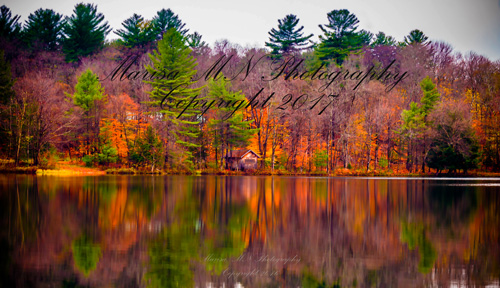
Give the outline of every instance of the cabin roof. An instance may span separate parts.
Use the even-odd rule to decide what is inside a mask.
[[[257,158],[260,158],[260,156],[252,150],[250,149],[240,149],[236,150],[232,150],[228,152],[227,157],[228,158],[241,158],[247,154],[249,153],[253,153]]]

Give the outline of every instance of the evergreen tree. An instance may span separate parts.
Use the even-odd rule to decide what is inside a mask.
[[[410,31],[409,35],[405,36],[404,39],[404,43],[403,45],[422,44],[426,44],[428,39],[428,37],[421,31],[417,29]]]
[[[397,41],[391,36],[386,35],[384,32],[380,32],[375,35],[375,39],[370,46],[375,47],[380,45],[385,46],[395,46],[397,43]]]
[[[364,29],[360,31],[358,35],[359,37],[359,41],[361,46],[369,46],[372,41],[373,37],[374,37],[373,33],[372,33]]]
[[[321,42],[315,51],[315,55],[317,59],[323,62],[333,59],[337,65],[341,65],[346,57],[353,51],[359,50],[367,39],[369,34],[356,31],[359,21],[356,16],[345,9],[340,10],[334,10],[328,13],[327,16],[329,23],[323,27],[323,25],[319,25],[320,29],[325,33],[320,38]]]
[[[156,16],[152,20],[156,35],[157,39],[161,39],[164,33],[166,33],[169,29],[173,28],[177,30],[182,36],[186,36],[189,30],[185,29],[185,25],[175,13],[171,9],[163,10],[158,11]]]
[[[114,33],[121,37],[121,41],[125,46],[130,48],[138,46],[143,47],[155,41],[156,39],[156,35],[152,24],[145,22],[143,17],[137,14],[133,14],[130,18],[126,19],[122,24],[124,28],[117,31]]]
[[[10,63],[5,60],[4,53],[1,49],[0,51],[0,105],[4,105],[9,103],[10,99],[14,96],[13,86],[14,82],[12,78],[11,67]]]
[[[421,112],[422,112],[418,104],[414,102],[410,102],[410,109],[406,110],[406,109],[402,111],[402,118],[403,122],[400,128],[400,133],[411,139],[417,139],[422,132],[425,127],[424,120]]]
[[[63,34],[62,33],[63,26],[62,15],[53,11],[52,9],[40,9],[29,15],[24,28],[23,35],[24,40],[29,47],[35,47],[44,50],[56,50],[61,43]]]
[[[440,123],[436,128],[437,132],[435,137],[432,139],[432,143],[428,154],[426,160],[428,167],[436,169],[440,172],[447,169],[449,173],[462,169],[466,174],[467,170],[477,168],[481,155],[478,142],[475,137],[473,131],[470,127],[464,128],[456,124],[462,116],[452,112],[447,115],[446,123]]]
[[[206,46],[206,42],[201,40],[202,39],[202,35],[196,32],[192,33],[194,34],[190,34],[186,37],[187,39],[188,46],[194,49],[198,49],[203,47]]]
[[[112,133],[109,122],[102,122],[103,125],[100,128],[100,136],[102,144],[100,148],[100,152],[96,156],[97,160],[99,164],[106,165],[110,163],[115,163],[118,159],[118,152],[117,148],[113,147],[113,145],[110,134]]]
[[[410,110],[403,110],[402,115],[403,123],[400,128],[400,133],[406,137],[410,141],[408,145],[417,144],[413,142],[418,139],[422,141],[422,152],[424,159],[427,153],[426,136],[426,132],[432,127],[432,123],[429,121],[427,116],[432,112],[440,99],[440,95],[432,81],[428,76],[421,81],[420,85],[424,95],[421,99],[420,104],[413,102],[410,103]],[[422,161],[422,173],[425,167],[425,161]],[[411,158],[409,154],[407,158]]]
[[[97,141],[99,132],[99,120],[98,116],[99,102],[105,100],[106,96],[104,93],[104,89],[101,85],[98,79],[98,76],[88,69],[78,78],[78,81],[75,87],[75,92],[73,96],[74,104],[83,109],[84,113],[86,129],[87,155],[93,154],[93,152],[97,152],[98,145]]]
[[[12,17],[12,14],[9,8],[4,5],[0,6],[0,38],[3,38],[7,40],[11,40],[18,37],[21,30],[21,26],[18,22],[20,16],[16,15]]]
[[[105,99],[104,90],[99,81],[98,76],[88,69],[78,78],[78,81],[75,87],[75,93],[73,96],[74,104],[80,107],[85,111],[91,111],[96,105],[96,101]]]
[[[5,60],[4,54],[3,50],[0,50],[0,144],[0,150],[5,151],[9,154],[11,153],[13,139],[11,130],[13,128],[10,124],[13,116],[8,108],[11,101],[15,94],[13,88],[14,80],[13,82],[11,71],[11,67],[10,63]]]
[[[291,14],[286,16],[286,17],[278,20],[278,30],[273,28],[268,34],[270,35],[269,42],[266,42],[266,46],[272,49],[271,55],[278,58],[283,55],[287,55],[292,54],[301,50],[310,48],[312,46],[308,46],[308,41],[313,35],[304,36],[302,31],[304,27],[304,25],[297,29],[297,27],[299,20],[296,15]]]
[[[412,128],[423,127],[429,126],[431,123],[427,120],[427,116],[432,112],[440,98],[440,95],[432,81],[428,76],[421,81],[420,85],[424,95],[421,99],[420,105],[411,101],[410,106],[410,110],[403,110],[402,114],[403,122],[402,129],[410,131]]]
[[[167,163],[185,164],[187,168],[193,168],[192,153],[189,151],[198,147],[193,141],[197,134],[197,125],[198,121],[195,116],[200,112],[191,105],[186,108],[188,104],[199,92],[202,88],[188,88],[195,83],[192,79],[196,72],[195,68],[197,64],[194,58],[190,55],[191,49],[187,46],[185,38],[175,28],[171,28],[164,35],[163,39],[159,41],[157,49],[149,56],[152,62],[152,66],[147,66],[147,71],[151,74],[162,75],[163,73],[172,74],[168,77],[157,77],[151,81],[145,81],[153,86],[149,96],[154,100],[153,105],[160,105],[161,109],[162,119],[167,122],[168,132],[171,138],[167,143]],[[177,147],[174,147],[174,142]],[[202,99],[197,98],[198,101]]]
[[[108,143],[104,143],[106,144],[103,144],[100,150],[101,150],[97,155],[98,162],[103,165],[107,165],[110,163],[115,163],[118,159],[118,155],[117,151],[115,147],[112,147],[112,145]]]
[[[214,147],[221,147],[220,157],[222,158],[229,151],[235,148],[245,148],[249,143],[250,138],[254,136],[258,129],[251,129],[250,127],[251,121],[246,120],[242,110],[235,111],[234,105],[230,105],[229,107],[222,105],[222,107],[217,110],[215,118],[210,120],[209,125],[214,134]],[[223,77],[221,77],[215,81],[211,78],[208,84],[209,90],[208,94],[218,102],[221,101],[224,103],[242,103],[246,102],[246,97],[240,92],[231,92],[231,83]]]
[[[63,50],[66,55],[66,60],[69,62],[73,62],[78,61],[79,57],[89,55],[102,47],[106,36],[111,30],[107,22],[103,23],[104,15],[97,12],[97,6],[90,4],[86,4],[80,3],[75,6],[73,15],[66,19],[66,24],[63,30],[66,37],[63,47]]]
[[[421,112],[425,121],[426,121],[427,117],[432,110],[433,110],[440,98],[440,95],[436,88],[431,79],[428,76],[422,80],[420,84],[422,90],[424,95],[421,99]]]
[[[150,125],[148,127],[144,134],[137,137],[135,145],[132,148],[130,154],[130,160],[140,166],[151,167],[151,172],[154,172],[155,168],[161,167],[163,159],[163,144],[154,130]]]

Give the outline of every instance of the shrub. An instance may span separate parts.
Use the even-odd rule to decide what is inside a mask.
[[[90,155],[86,155],[82,157],[82,161],[84,162],[86,167],[91,167],[93,166],[94,158]]]

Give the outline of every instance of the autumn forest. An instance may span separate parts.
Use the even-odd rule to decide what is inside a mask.
[[[430,41],[423,31],[412,29],[404,39],[396,39],[382,32],[358,29],[361,19],[346,9],[333,10],[318,17],[322,35],[306,35],[297,15],[284,15],[269,32],[265,48],[243,47],[228,40],[220,40],[210,46],[171,9],[160,9],[151,20],[135,14],[124,20],[121,28],[113,31],[96,5],[83,3],[75,5],[72,15],[61,15],[50,9],[35,10],[23,24],[17,15],[6,6],[0,8],[0,170],[32,173],[36,171],[71,170],[113,173],[242,173],[229,170],[228,155],[235,150],[251,150],[259,157],[251,174],[386,175],[485,173],[500,172],[500,63],[472,52],[461,55],[445,42]]]

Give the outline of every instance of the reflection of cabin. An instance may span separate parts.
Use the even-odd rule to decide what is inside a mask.
[[[226,169],[246,171],[248,170],[257,169],[257,161],[260,156],[253,151],[249,149],[242,149],[238,150],[233,150],[228,152],[226,156]]]

